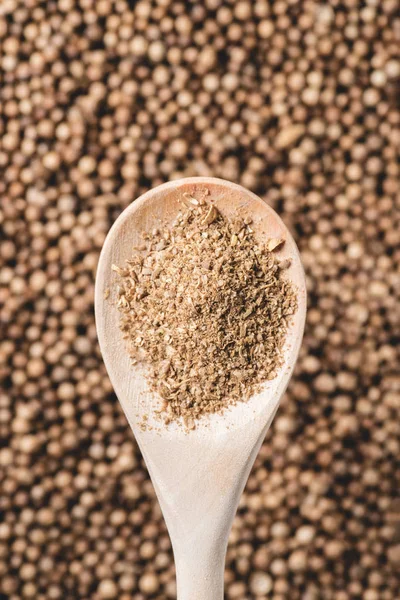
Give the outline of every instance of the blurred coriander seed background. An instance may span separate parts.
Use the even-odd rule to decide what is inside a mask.
[[[133,600],[176,598],[170,542],[140,454],[108,380],[97,345],[93,314],[93,285],[98,256],[107,231],[122,209],[142,192],[169,179],[194,175],[211,175],[235,181],[258,193],[278,211],[297,239],[308,278],[309,298],[308,324],[296,374],[252,471],[231,535],[226,568],[226,598],[242,600],[398,600],[400,585],[400,379],[399,370],[400,222],[399,163],[400,24],[397,0],[304,0],[212,0],[179,2],[174,0],[3,0],[0,5],[0,192],[2,240],[0,246],[1,387],[0,402],[0,600]]]

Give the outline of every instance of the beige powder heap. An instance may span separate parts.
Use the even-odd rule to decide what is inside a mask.
[[[220,412],[229,405],[248,399],[262,382],[273,379],[282,363],[282,352],[289,319],[296,312],[297,302],[294,287],[281,275],[290,261],[278,261],[272,251],[282,245],[283,240],[268,240],[264,247],[257,243],[249,223],[239,219],[229,223],[210,202],[193,198],[186,194],[183,200],[185,208],[170,229],[143,235],[146,250],[137,250],[124,267],[112,266],[121,278],[118,307],[121,312],[121,330],[134,363],[144,363],[151,388],[163,398],[162,410],[167,421],[182,417],[187,425],[194,426],[196,418],[209,413]]]

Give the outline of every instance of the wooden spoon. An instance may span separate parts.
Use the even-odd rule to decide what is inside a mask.
[[[221,600],[223,596],[223,576],[227,541],[238,503],[257,453],[276,412],[293,370],[302,339],[306,310],[306,290],[304,273],[297,248],[288,230],[275,212],[257,196],[240,186],[220,179],[200,177],[169,182],[147,192],[124,210],[112,227],[105,241],[98,265],[95,296],[96,323],[101,350],[109,376],[146,462],[171,538],[175,559],[179,600]],[[297,287],[298,309],[289,328],[284,351],[284,363],[276,378],[266,383],[261,392],[218,415],[200,420],[195,430],[187,431],[176,423],[165,426],[155,412],[161,401],[149,391],[141,370],[132,366],[119,327],[119,313],[115,305],[117,278],[111,269],[112,263],[121,266],[133,254],[133,245],[141,242],[140,233],[160,226],[161,222],[171,224],[182,205],[183,194],[198,196],[205,188],[210,191],[208,197],[226,218],[252,217],[252,228],[257,239],[284,238],[285,242],[277,254],[280,259],[292,259],[286,275]]]

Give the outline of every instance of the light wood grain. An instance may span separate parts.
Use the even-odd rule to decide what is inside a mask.
[[[95,304],[97,329],[102,354],[112,383],[143,454],[159,500],[171,538],[176,563],[179,600],[219,600],[223,598],[223,571],[228,536],[241,494],[260,446],[291,376],[302,338],[306,311],[306,291],[304,274],[297,248],[288,230],[273,209],[255,195],[238,185],[214,178],[189,178],[168,183],[151,190],[132,203],[119,217],[108,234],[100,257],[96,281]],[[205,187],[210,191],[210,198],[222,214],[229,218],[251,216],[255,237],[260,241],[281,236],[286,240],[278,255],[280,259],[291,258],[292,264],[285,274],[297,288],[299,307],[289,328],[284,351],[284,364],[276,378],[268,383],[247,402],[240,402],[222,415],[213,415],[201,421],[194,431],[187,432],[175,422],[166,427],[154,413],[160,402],[149,390],[140,368],[131,366],[119,328],[119,314],[115,306],[117,278],[110,268],[113,263],[121,266],[132,254],[132,246],[140,242],[140,232],[159,226],[161,222],[171,224],[182,206],[180,201],[184,192],[196,194]],[[146,430],[141,429],[144,415],[148,418]],[[104,301],[104,291],[110,289],[110,298]]]

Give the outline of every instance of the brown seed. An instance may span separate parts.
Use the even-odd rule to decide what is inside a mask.
[[[276,140],[276,144],[277,148],[284,149],[295,143],[305,133],[305,129],[304,125],[300,124],[293,124],[286,127],[278,133]]]

